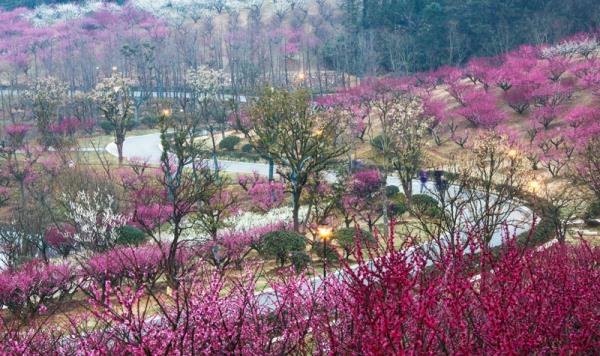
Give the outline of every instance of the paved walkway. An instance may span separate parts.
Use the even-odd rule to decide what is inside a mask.
[[[146,161],[155,164],[159,163],[162,152],[160,141],[160,135],[157,133],[138,136],[132,136],[127,138],[124,143],[123,152],[124,157],[128,159],[136,159]],[[532,212],[529,208],[519,205],[511,204],[506,206],[506,222],[512,231],[514,231],[517,235],[526,232],[530,229],[533,216]],[[265,163],[255,162],[248,162],[224,160],[218,160],[219,165],[221,170],[230,173],[251,174],[256,172],[262,175],[267,175],[269,166]],[[504,225],[495,232],[490,244],[492,246],[499,246],[502,242],[502,238],[505,234]],[[394,185],[402,189],[399,179],[390,175],[387,179],[387,185]],[[112,143],[106,146],[106,151],[115,156],[117,156],[116,144]],[[420,192],[420,183],[416,178],[413,182],[413,192]],[[325,175],[327,180],[332,181],[336,179],[336,175],[331,172]],[[433,182],[427,183],[427,190],[431,193],[435,191]],[[448,192],[450,194],[459,187],[450,186]],[[465,214],[465,221],[469,221],[468,210]],[[212,160],[207,160],[207,165],[212,166]]]

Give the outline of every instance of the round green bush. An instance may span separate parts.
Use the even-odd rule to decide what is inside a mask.
[[[375,237],[368,231],[361,228],[359,232],[356,228],[353,227],[349,228],[344,228],[334,231],[334,238],[340,246],[345,252],[345,258],[347,258],[355,251],[356,247],[356,240],[360,241],[361,247],[369,243],[375,243]]]
[[[400,191],[398,187],[394,185],[390,185],[386,186],[386,195],[388,198],[392,197],[397,194],[399,194]]]
[[[283,231],[275,231],[267,233],[261,237],[261,241],[258,247],[260,254],[268,258],[276,259],[281,267],[286,263],[292,252],[300,252],[306,250],[306,238],[305,236],[295,232],[282,230]]]
[[[328,262],[335,262],[339,261],[339,256],[337,252],[333,246],[329,243],[326,244],[324,249],[323,242],[324,241],[320,241],[312,245],[311,252],[318,256],[321,259],[323,259],[325,253],[326,258]]]
[[[117,238],[116,243],[120,245],[133,246],[137,246],[143,243],[147,238],[146,234],[142,231],[132,226],[126,225],[117,229],[117,233],[118,237]]]
[[[245,153],[251,153],[254,151],[254,147],[251,144],[247,143],[249,144],[245,144],[241,147],[241,151]]]
[[[224,138],[219,142],[219,147],[222,151],[223,150],[231,151],[235,149],[235,147],[241,140],[239,137],[235,136],[228,136]]]
[[[586,219],[594,219],[600,217],[600,200],[597,200],[593,202],[587,207],[586,213],[585,215]]]
[[[149,128],[154,128],[158,125],[160,120],[159,117],[153,116],[146,116],[140,121]]]
[[[436,199],[428,195],[422,194],[417,194],[412,196],[411,202],[414,210],[418,212],[423,213],[430,216],[438,216],[441,212],[441,210]]]
[[[402,193],[397,193],[389,198],[389,208],[388,212],[390,217],[397,217],[402,215],[408,211],[408,208],[406,202],[406,196]]]
[[[113,123],[107,120],[104,120],[99,123],[100,128],[106,133],[104,134],[112,134],[114,131],[115,127]],[[127,130],[131,130],[137,126],[137,122],[133,120],[129,120],[127,124]]]
[[[300,272],[306,268],[309,264],[311,260],[309,256],[306,252],[302,251],[293,251],[290,255],[290,259],[292,264],[294,268],[297,272]]]
[[[100,128],[107,134],[110,134],[114,131],[114,127],[115,128],[113,123],[107,120],[104,120],[99,123]]]

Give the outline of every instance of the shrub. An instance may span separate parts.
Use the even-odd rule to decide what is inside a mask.
[[[529,236],[529,232],[525,232],[518,238],[517,243],[524,245],[527,244],[533,246],[540,245],[547,242],[555,237],[556,227],[553,222],[551,218],[542,218],[537,224]]]
[[[254,150],[254,148],[251,143],[250,145],[248,142],[248,144],[244,144],[241,148],[241,151],[245,153],[252,153]]]
[[[105,120],[102,121],[98,124],[105,133],[106,134],[111,134],[115,128],[113,123],[109,121]]]
[[[335,262],[339,261],[339,256],[337,252],[333,246],[329,243],[325,244],[325,248],[324,248],[322,240],[312,245],[311,252],[316,255],[321,259],[325,256],[328,262]]]
[[[159,118],[155,116],[144,116],[146,117],[142,118],[141,122],[149,128],[155,128],[159,123]]]
[[[430,196],[423,194],[417,194],[412,196],[412,200],[411,201],[414,211],[425,214],[431,216],[438,216],[441,212],[441,210],[436,199]]]
[[[113,123],[107,120],[104,120],[99,123],[99,125],[104,132],[108,135],[113,133],[115,127]],[[130,120],[127,125],[127,129],[130,130],[136,127],[137,126],[137,122]]]
[[[100,128],[106,133],[104,134],[112,134],[114,130],[115,127],[113,123],[107,120],[104,120],[99,123]],[[127,125],[127,130],[130,130],[136,127],[137,127],[138,123],[130,119]]]
[[[388,197],[389,198],[394,196],[400,192],[399,188],[397,186],[393,185],[390,185],[386,186],[386,197]]]
[[[62,265],[47,265],[39,261],[34,260],[24,265],[17,271],[7,271],[0,273],[0,305],[6,306],[13,314],[23,319],[27,319],[33,316],[51,303],[58,303],[72,292],[75,274],[73,268],[66,264]]]
[[[120,245],[133,246],[137,246],[145,242],[147,236],[144,232],[132,226],[127,225],[117,228],[117,236],[116,243]]]
[[[375,239],[373,235],[368,231],[361,228],[358,232],[356,228],[345,228],[334,231],[334,238],[338,243],[345,253],[345,258],[347,258],[355,251],[356,247],[356,241],[358,240],[361,244],[363,246],[368,243],[374,243]]]
[[[390,217],[395,217],[403,215],[408,209],[406,203],[406,198],[404,194],[402,193],[398,193],[388,198],[390,199],[389,210],[388,210]]]
[[[371,140],[371,145],[376,149],[381,152],[383,152],[385,147],[386,143],[385,137],[382,135],[378,135]]]
[[[235,147],[241,140],[239,137],[235,136],[228,136],[224,138],[219,142],[219,147],[222,151],[223,150],[231,151],[235,149]]]
[[[600,200],[596,200],[589,205],[586,211],[586,219],[592,219],[600,217]]]
[[[298,233],[291,231],[280,230],[267,233],[261,237],[261,241],[258,247],[260,253],[266,257],[276,259],[281,267],[283,266],[289,258],[290,253],[295,252],[304,251],[306,247],[306,237]]]
[[[307,267],[311,260],[309,256],[303,251],[295,251],[291,253],[290,258],[292,264],[294,268],[297,272],[301,272],[303,270]]]

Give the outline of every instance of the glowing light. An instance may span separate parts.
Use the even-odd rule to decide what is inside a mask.
[[[326,240],[327,240],[332,237],[333,230],[330,226],[324,225],[320,225],[317,229],[317,231],[321,239]]]

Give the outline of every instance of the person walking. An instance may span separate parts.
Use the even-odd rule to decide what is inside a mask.
[[[428,172],[424,170],[421,170],[419,173],[419,179],[421,184],[420,187],[420,193],[422,194],[426,187],[426,183],[428,182]]]

